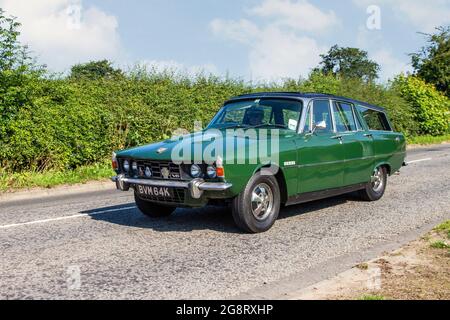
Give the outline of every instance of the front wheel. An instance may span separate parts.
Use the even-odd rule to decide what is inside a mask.
[[[382,198],[385,192],[387,184],[387,179],[388,175],[385,167],[381,166],[381,167],[376,168],[371,178],[371,182],[367,184],[365,189],[361,190],[360,193],[362,199],[368,201],[376,201]]]
[[[164,206],[154,203],[149,202],[142,199],[135,193],[134,195],[136,204],[139,210],[145,215],[152,218],[158,218],[170,216],[176,209],[177,208],[173,207]]]
[[[239,194],[233,201],[232,208],[233,217],[238,227],[247,232],[252,233],[260,233],[269,230],[273,225],[278,217],[280,208],[280,190],[277,181],[274,176],[266,176],[259,174],[257,174],[249,181],[244,191]]]

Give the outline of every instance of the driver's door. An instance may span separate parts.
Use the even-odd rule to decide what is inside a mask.
[[[298,193],[305,193],[342,187],[344,182],[345,154],[341,140],[337,138],[334,127],[332,114],[330,100],[326,99],[314,100],[309,106],[306,124],[302,134],[299,137],[299,176]],[[326,128],[314,128],[321,122],[326,124]]]

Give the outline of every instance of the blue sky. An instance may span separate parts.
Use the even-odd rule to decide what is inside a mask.
[[[360,47],[368,51],[370,56],[382,65],[382,81],[400,72],[410,70],[408,53],[414,52],[424,44],[424,39],[417,31],[432,32],[435,26],[450,24],[450,0],[342,0],[338,1],[312,0],[165,0],[127,0],[0,0],[0,6],[17,17],[22,23],[22,41],[29,44],[41,62],[46,64],[54,71],[66,71],[75,63],[104,58],[112,59],[116,65],[126,68],[138,63],[159,68],[175,68],[192,74],[202,70],[220,75],[228,74],[248,80],[277,80],[281,78],[305,76],[320,60],[319,55],[325,52],[333,45]],[[367,27],[368,19],[380,28]]]

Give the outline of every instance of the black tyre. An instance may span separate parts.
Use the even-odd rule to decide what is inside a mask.
[[[244,191],[233,200],[232,207],[232,212],[234,220],[238,227],[244,231],[250,233],[260,233],[269,230],[273,225],[278,217],[280,208],[280,190],[276,178],[273,176],[268,176],[257,174],[249,181]]]
[[[158,218],[170,216],[176,209],[177,208],[173,207],[165,206],[150,202],[146,201],[142,199],[135,193],[134,195],[136,204],[139,210],[145,215],[152,218]]]
[[[382,198],[385,192],[387,185],[388,176],[387,171],[385,167],[379,167],[375,169],[372,177],[372,181],[367,184],[365,189],[360,191],[360,195],[363,200],[370,201],[376,201]]]

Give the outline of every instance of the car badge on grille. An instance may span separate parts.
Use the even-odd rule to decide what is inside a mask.
[[[161,169],[161,176],[165,179],[169,179],[170,173],[169,169],[165,167]]]
[[[166,151],[168,149],[166,148],[162,148],[164,147],[160,148],[157,150],[158,155],[159,154],[160,154]]]

